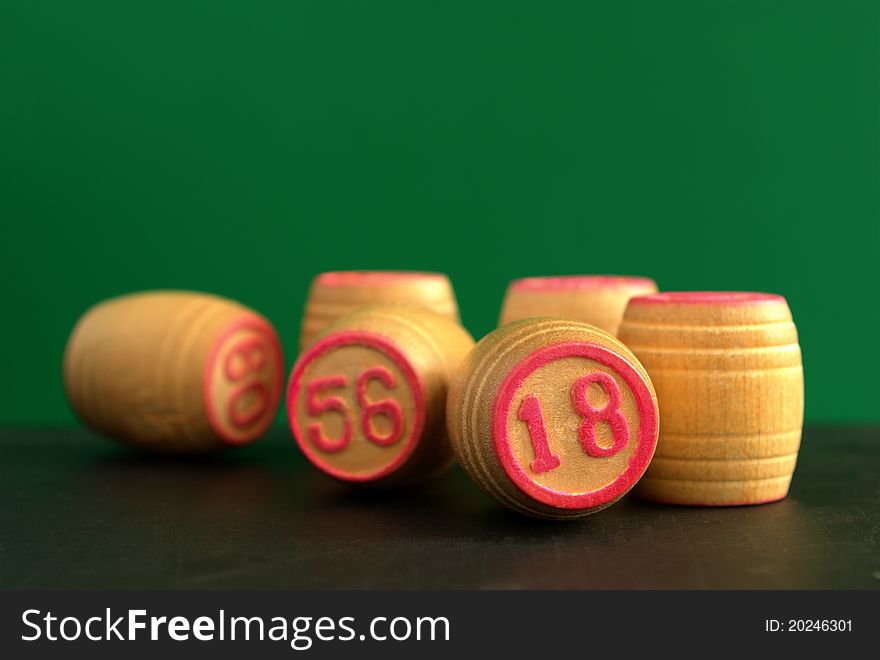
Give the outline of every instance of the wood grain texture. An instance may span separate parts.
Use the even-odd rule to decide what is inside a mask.
[[[250,442],[261,436],[272,423],[281,398],[283,375],[283,358],[275,331],[265,318],[237,302],[206,294],[175,291],[157,291],[132,294],[104,301],[91,308],[80,318],[68,340],[63,363],[64,386],[70,405],[82,421],[103,434],[126,443],[161,452],[201,452]]]
[[[690,505],[727,505],[756,504],[785,498],[796,465],[803,421],[803,372],[797,332],[785,299],[776,295],[733,292],[664,293],[635,298],[628,305],[619,335],[650,373],[657,391],[663,423],[654,461],[634,492],[644,498],[663,502]]]
[[[600,275],[584,275],[582,276],[534,277],[515,280],[508,286],[501,312],[499,325],[530,317],[555,316],[589,323],[616,336],[628,300],[632,297],[657,292],[657,287],[652,278]]]
[[[445,411],[449,383],[475,342],[458,323],[417,306],[383,305],[365,307],[341,318],[323,330],[301,354],[291,374],[287,396],[288,422],[300,448],[314,465],[333,477],[347,482],[386,486],[400,486],[425,481],[448,469],[455,460],[446,434]]]
[[[446,275],[438,273],[395,271],[340,271],[323,273],[315,277],[310,287],[301,325],[300,346],[301,350],[313,341],[317,334],[337,319],[365,306],[380,304],[400,304],[421,306],[455,322],[459,322],[459,312],[454,292],[450,280]]]
[[[644,473],[655,448],[659,420],[656,397],[648,374],[629,349],[611,335],[589,324],[556,318],[536,318],[512,322],[485,336],[468,356],[452,386],[446,413],[451,442],[461,465],[486,493],[518,512],[537,517],[557,519],[575,518],[600,510],[623,496]]]

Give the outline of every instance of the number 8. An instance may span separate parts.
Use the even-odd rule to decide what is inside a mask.
[[[623,450],[628,445],[630,430],[627,420],[621,410],[621,393],[616,381],[612,376],[604,372],[595,372],[579,378],[572,387],[572,401],[577,412],[584,420],[579,429],[579,438],[584,451],[590,456],[598,458],[611,456]],[[589,386],[594,383],[601,384],[610,399],[602,409],[596,409],[590,402],[587,395]],[[606,421],[612,430],[612,443],[610,447],[603,447],[598,444],[595,432],[596,424],[600,421]]]

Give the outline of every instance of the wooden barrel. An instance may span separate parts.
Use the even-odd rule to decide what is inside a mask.
[[[101,302],[87,311],[79,320],[68,339],[63,364],[64,385],[71,407],[85,424],[114,439],[156,451],[169,452],[196,452],[249,443],[269,429],[279,405],[283,382],[283,357],[275,330],[264,317],[237,302],[206,294],[172,291],[159,291],[131,294]]]
[[[541,518],[566,519],[593,513],[617,501],[638,481],[650,462],[656,444],[658,428],[658,410],[654,390],[647,372],[627,347],[608,333],[586,323],[552,318],[532,318],[506,324],[481,340],[467,357],[451,387],[446,418],[453,447],[463,468],[486,493],[518,512]]]
[[[458,307],[450,280],[446,275],[438,273],[394,271],[343,271],[322,273],[314,278],[309,291],[302,322],[300,336],[300,350],[310,344],[318,333],[335,320],[367,305],[384,304],[418,305],[458,323],[459,319]]]
[[[784,297],[761,293],[724,292],[680,292],[655,294],[630,300],[619,335],[646,367],[656,387],[663,426],[654,459],[634,493],[654,501],[691,505],[739,505],[776,501],[787,496],[800,444],[804,406],[802,361],[796,329]]]
[[[416,306],[368,306],[341,318],[323,330],[298,359],[290,377],[287,396],[288,423],[301,450],[314,465],[331,476],[347,482],[389,486],[422,482],[448,469],[454,461],[445,426],[445,408],[449,383],[467,352],[473,347],[473,339],[460,325],[447,318]]]
[[[508,287],[502,308],[499,325],[530,317],[553,316],[586,322],[610,333],[616,335],[628,300],[632,297],[657,292],[657,285],[651,278],[639,277],[599,275],[580,275],[582,276],[532,277],[512,281]]]

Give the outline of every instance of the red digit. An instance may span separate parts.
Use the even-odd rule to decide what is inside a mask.
[[[347,386],[347,378],[343,375],[338,375],[314,379],[307,384],[306,413],[313,418],[326,411],[333,411],[342,415],[344,424],[342,436],[337,439],[330,439],[323,435],[320,423],[313,423],[308,426],[308,433],[311,440],[316,447],[322,451],[329,453],[339,452],[347,447],[351,440],[352,434],[352,427],[350,410],[344,399],[333,396],[329,396],[323,399],[318,399],[318,394],[325,390],[342,388]]]
[[[616,381],[612,376],[604,372],[594,372],[578,379],[572,389],[572,400],[576,411],[584,420],[579,429],[579,438],[584,451],[590,456],[598,458],[612,456],[623,450],[629,442],[630,429],[626,418],[620,409],[621,401],[621,393]],[[597,410],[590,402],[587,395],[589,386],[594,383],[600,384],[608,395],[610,401],[602,408]],[[609,424],[613,438],[611,446],[606,448],[599,445],[596,438],[595,428],[598,421],[605,421]]]
[[[228,412],[231,424],[242,431],[262,417],[269,407],[270,393],[265,383],[258,381],[238,388],[229,399],[228,406]],[[244,411],[239,411],[239,401],[250,393],[256,394],[257,402]]]
[[[531,464],[532,471],[538,474],[554,469],[560,465],[560,460],[558,456],[552,453],[548,440],[546,427],[543,416],[540,402],[534,394],[528,394],[523,400],[518,412],[518,419],[527,422],[532,445],[536,457]]]
[[[270,392],[263,382],[257,381],[246,385],[241,385],[233,392],[227,402],[227,410],[230,423],[239,430],[244,430],[264,415],[269,408],[270,400]],[[227,352],[224,363],[225,376],[229,381],[236,382],[243,380],[248,374],[254,374],[264,367],[267,361],[266,352],[262,339],[253,337],[238,343]],[[240,410],[241,400],[249,395],[255,395],[258,401],[245,410]]]
[[[366,438],[377,445],[384,447],[390,446],[399,441],[403,433],[403,413],[400,404],[395,400],[391,398],[373,402],[368,400],[366,390],[368,382],[373,379],[378,380],[389,390],[395,389],[397,384],[393,374],[385,367],[377,366],[368,369],[361,373],[356,383],[358,404],[361,409],[361,428]],[[376,415],[384,415],[391,423],[391,432],[384,436],[377,435],[370,422],[370,418]]]
[[[266,364],[266,352],[261,338],[252,338],[241,342],[235,346],[227,353],[224,364],[225,373],[228,379],[232,381],[240,380],[249,373],[258,371]]]

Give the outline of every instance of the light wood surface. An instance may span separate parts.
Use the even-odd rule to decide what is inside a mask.
[[[483,338],[467,357],[450,391],[447,420],[452,443],[462,467],[484,491],[512,509],[531,516],[560,519],[575,518],[600,510],[623,496],[644,473],[656,445],[658,418],[656,399],[648,374],[628,348],[608,333],[586,323],[556,318],[536,318],[508,323]]]
[[[658,396],[663,424],[654,461],[634,492],[647,499],[686,505],[725,505],[756,504],[785,498],[797,460],[803,420],[803,371],[797,332],[785,299],[771,294],[728,292],[659,293],[631,300],[618,336],[633,350],[652,377]]]
[[[272,423],[280,401],[283,377],[283,357],[275,330],[264,317],[236,302],[208,294],[174,291],[158,291],[126,295],[96,304],[81,317],[68,339],[63,366],[65,390],[71,406],[83,422],[109,437],[148,449],[165,452],[201,452],[251,442],[263,434]]]
[[[616,334],[628,301],[631,297],[657,292],[657,285],[651,278],[607,275],[582,275],[580,276],[534,277],[515,280],[508,286],[502,308],[499,325],[530,317],[553,316],[590,323],[612,334]]]
[[[446,275],[439,273],[396,271],[341,271],[322,273],[315,277],[310,287],[301,325],[300,342],[301,349],[311,343],[320,331],[339,318],[362,307],[377,304],[400,304],[420,306],[455,321],[459,322],[459,312],[451,282]]]
[[[287,399],[289,425],[300,448],[316,467],[343,481],[385,486],[418,483],[445,471],[454,462],[445,427],[445,409],[449,383],[474,341],[457,322],[415,306],[368,306],[343,317],[324,329],[300,356],[290,377]]]

